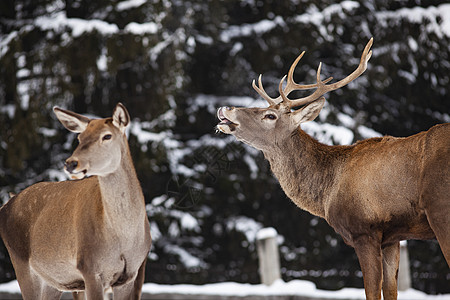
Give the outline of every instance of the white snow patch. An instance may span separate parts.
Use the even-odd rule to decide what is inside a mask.
[[[130,133],[136,136],[140,144],[145,144],[149,142],[154,142],[163,143],[166,147],[170,148],[174,148],[180,145],[180,142],[172,138],[172,133],[170,130],[164,131],[158,132],[160,133],[155,133],[145,130],[144,127],[148,123],[144,122],[133,121],[130,127]]]
[[[387,20],[398,20],[399,23],[401,19],[406,19],[410,22],[414,23],[423,24],[425,31],[429,33],[434,33],[441,38],[444,36],[450,37],[450,4],[442,4],[436,7],[432,6],[425,8],[420,7],[404,8],[394,11],[384,11],[375,13],[376,18],[381,22],[386,23]],[[438,21],[438,16],[442,22],[439,25]],[[412,45],[413,49],[414,51],[414,45]]]
[[[64,181],[68,179],[68,178],[65,172],[61,170],[53,169],[49,169],[47,172],[49,178],[53,180],[55,179],[58,181]]]
[[[230,56],[234,56],[243,49],[243,44],[240,42],[236,42],[238,43],[235,43],[230,51]]]
[[[363,289],[353,288],[346,288],[336,291],[330,291],[318,290],[313,282],[301,280],[293,280],[289,282],[279,280],[268,286],[261,284],[247,284],[228,282],[199,285],[184,284],[176,285],[163,285],[148,283],[144,285],[143,292],[153,294],[171,294],[194,295],[206,295],[229,296],[243,297],[248,296],[266,297],[277,296],[298,296],[309,297],[312,299],[322,298],[331,299],[365,299],[365,294]],[[416,290],[410,289],[406,291],[399,291],[398,296],[398,300],[429,300],[433,299],[446,300],[450,299],[450,295],[429,295]]]
[[[176,245],[167,245],[165,248],[165,252],[168,253],[174,254],[178,256],[180,260],[186,268],[193,268],[198,267],[203,268],[207,268],[208,264],[207,264],[202,260],[194,256],[188,252],[184,249]]]
[[[450,34],[450,4],[443,4],[437,7],[440,12],[442,20],[441,27],[442,30],[449,38]]]
[[[160,53],[172,43],[174,39],[171,36],[170,38],[163,40],[157,44],[149,51],[150,57],[153,62],[157,59]]]
[[[258,230],[259,231],[263,228],[262,224],[252,219],[245,216],[235,216],[237,217],[232,217],[227,220],[226,224],[228,231],[235,230],[244,234],[245,235],[248,242],[252,243],[255,241]]]
[[[16,280],[6,283],[0,284],[0,292],[11,293],[20,293],[20,288],[17,280]]]
[[[166,202],[168,200],[168,196],[164,194],[159,196],[158,196],[152,199],[150,202],[152,206],[158,206],[162,205],[162,203]]]
[[[52,137],[56,135],[58,131],[59,130],[48,128],[42,127],[38,129],[38,133],[39,133],[46,137]]]
[[[265,239],[277,237],[277,231],[272,227],[266,227],[268,228],[264,228],[258,231],[256,237],[257,240],[263,240]]]
[[[408,38],[408,44],[410,48],[413,52],[416,52],[419,48],[418,44],[416,40],[413,39],[415,38],[409,37]]]
[[[330,22],[332,17],[335,15],[342,19],[347,18],[347,11],[350,12],[356,9],[361,5],[355,1],[344,1],[338,4],[333,4],[327,7],[323,10],[319,11],[316,6],[311,6],[307,11],[307,12],[294,18],[295,22],[306,24],[312,24],[316,25],[320,32],[322,37],[328,41],[332,41],[335,37],[327,31],[327,26],[324,26],[324,22]]]
[[[11,42],[19,36],[18,31],[14,31],[10,33],[4,38],[0,39],[0,58],[2,58],[8,51],[10,42]]]
[[[107,71],[107,65],[108,59],[106,54],[106,50],[103,50],[99,57],[98,57],[96,62],[98,70],[103,72],[106,71]]]
[[[359,134],[365,139],[375,137],[382,137],[382,134],[381,134],[374,130],[365,126],[361,125],[357,128]]]
[[[154,22],[142,23],[130,22],[132,23],[127,24],[124,29],[125,31],[136,35],[153,34],[157,33],[158,29],[158,25]]]
[[[13,119],[14,115],[15,115],[16,107],[14,104],[8,104],[1,107],[0,108],[0,112],[2,113],[6,113],[10,119]]]
[[[346,114],[340,113],[338,113],[337,116],[338,119],[342,125],[348,128],[354,127],[355,126],[355,122],[353,118],[350,116]]]
[[[313,121],[302,124],[302,128],[309,134],[313,136],[320,142],[330,145],[336,144],[341,145],[349,145],[353,142],[354,136],[352,131],[342,126],[338,126],[326,123],[320,124],[316,122]]]
[[[123,1],[118,3],[115,10],[120,11],[129,10],[127,9],[138,7],[146,3],[146,0],[126,0],[128,1]]]
[[[195,35],[195,40],[199,42],[200,43],[207,45],[212,45],[214,43],[214,39],[212,37],[206,36],[205,36],[198,34],[199,35]]]
[[[202,94],[198,94],[193,98],[188,99],[189,106],[187,110],[188,114],[198,111],[202,107],[206,107],[209,113],[215,114],[218,108],[222,106],[250,107],[259,107],[261,108],[269,106],[266,101],[261,99],[257,99],[250,97],[242,96],[229,96],[223,97],[211,95]]]
[[[86,32],[90,32],[95,30],[99,32],[103,35],[107,35],[112,34],[119,32],[119,28],[116,24],[112,24],[96,19],[92,20],[88,20],[76,18],[67,18],[66,13],[62,11],[50,16],[48,15],[39,17],[35,20],[35,24],[43,30],[53,30],[59,32],[63,30],[63,28],[68,27],[72,30],[72,37],[78,37]]]
[[[193,230],[197,232],[200,232],[200,228],[197,220],[191,215],[187,213],[183,213],[180,220],[181,226],[183,228],[189,230]]]
[[[403,70],[398,70],[398,76],[401,77],[405,78],[408,82],[410,84],[412,84],[416,82],[416,76],[413,74],[407,71]]]
[[[151,204],[146,207],[147,211],[151,213],[157,213],[161,212],[165,214],[166,217],[170,217],[174,219],[178,220],[179,224],[182,229],[197,232],[201,232],[200,224],[196,218],[189,213],[178,210],[172,207],[175,202],[175,198],[169,198],[166,194],[159,196],[152,199]]]
[[[157,223],[152,221],[151,223],[150,221],[150,229],[151,237],[153,242],[157,241],[160,237],[161,239],[162,234]]]
[[[16,75],[19,79],[24,78],[30,76],[31,72],[29,69],[28,69],[22,68],[24,69],[19,69],[16,74]]]
[[[245,154],[243,157],[244,160],[248,166],[250,170],[250,175],[251,179],[256,179],[258,174],[259,169],[253,157],[248,154]]]
[[[278,26],[285,26],[285,22],[282,17],[278,16],[271,20],[262,20],[258,22],[253,24],[249,24],[237,25],[229,26],[228,28],[221,32],[220,36],[220,40],[227,43],[233,38],[242,37],[246,37],[254,35],[261,35],[272,30],[274,28]]]
[[[230,282],[214,283],[202,285],[184,284],[175,284],[175,285],[147,283],[143,285],[142,292],[149,294],[171,294],[186,295],[188,299],[190,295],[208,295],[244,297],[247,296],[269,297],[278,296],[298,296],[309,297],[312,299],[348,299],[361,300],[365,299],[364,289],[354,288],[345,288],[335,291],[327,291],[317,289],[314,283],[303,280],[294,280],[287,282],[279,280],[268,286],[261,284],[250,284]],[[434,295],[428,295],[420,291],[412,289],[398,292],[398,300],[450,300],[450,294]],[[177,253],[183,257],[188,265],[195,266],[206,264],[177,246],[171,246],[174,253]],[[0,292],[13,293],[20,293],[19,283],[15,280],[7,283],[0,284]]]
[[[31,86],[30,86],[29,82],[22,82],[24,81],[17,83],[17,92],[19,96],[21,110],[28,110],[30,97],[29,93],[30,91]]]

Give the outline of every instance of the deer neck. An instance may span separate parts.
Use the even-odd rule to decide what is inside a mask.
[[[299,207],[313,214],[321,217],[325,217],[325,207],[331,195],[333,185],[335,184],[337,175],[342,158],[341,151],[336,151],[341,146],[328,146],[320,143],[308,135],[299,128],[292,133],[289,137],[281,141],[272,149],[263,151],[271,166],[272,171],[277,178],[286,195]]]
[[[114,172],[105,176],[98,176],[98,179],[102,197],[102,201],[106,212],[112,218],[116,218],[119,216],[126,218],[130,222],[129,218],[138,219],[137,214],[145,213],[145,203],[141,187],[135,171],[126,138],[124,136],[124,142],[122,143],[121,156],[121,162],[118,169]]]

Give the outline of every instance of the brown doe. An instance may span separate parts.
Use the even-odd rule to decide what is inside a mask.
[[[381,299],[381,289],[385,299],[397,299],[397,279],[399,260],[399,240],[437,238],[448,265],[450,261],[450,123],[437,125],[426,131],[404,138],[386,137],[366,139],[349,146],[329,146],[320,143],[301,130],[300,124],[315,119],[324,105],[324,94],[342,87],[358,77],[365,71],[372,53],[370,49],[373,42],[372,38],[365,47],[359,65],[355,71],[343,80],[327,85],[331,78],[321,81],[319,64],[316,84],[302,85],[295,83],[293,79],[294,70],[303,53],[295,60],[288,73],[287,85],[283,88],[284,76],[279,85],[279,98],[270,98],[264,90],[260,75],[258,87],[253,80],[253,87],[270,105],[266,108],[246,108],[220,107],[217,113],[220,123],[216,126],[221,132],[234,135],[238,139],[262,151],[285,193],[298,207],[323,218],[341,235],[346,243],[354,248],[357,254],[363,274],[366,299]],[[287,97],[293,90],[316,89],[311,95],[296,100]]]
[[[143,194],[135,171],[130,153],[125,131],[130,122],[130,117],[125,107],[118,103],[111,118],[99,119],[91,119],[75,113],[55,107],[54,111],[57,117],[68,130],[78,133],[79,145],[65,163],[65,169],[72,177],[80,180],[57,182],[43,182],[32,185],[8,201],[0,210],[0,234],[10,255],[21,290],[24,299],[37,300],[60,299],[62,291],[71,291],[75,299],[88,299],[103,300],[107,291],[112,289],[115,299],[139,299],[145,275],[145,263],[151,244],[150,230],[146,212]]]

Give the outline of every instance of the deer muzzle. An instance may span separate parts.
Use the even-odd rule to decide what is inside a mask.
[[[232,111],[235,108],[233,107],[220,107],[217,112],[217,116],[220,122],[219,124],[225,124],[227,125],[232,124],[236,124],[230,120],[228,115],[224,115],[228,112]]]
[[[217,126],[218,130],[224,133],[230,134],[231,132],[235,130],[238,125],[237,123],[233,122],[233,118],[230,114],[234,116],[235,115],[230,113],[236,108],[232,107],[220,107],[217,111],[217,116],[220,122]]]
[[[78,164],[79,163],[75,160],[70,160],[72,161],[66,161],[64,166],[65,170],[69,173],[73,173],[73,171],[77,168]]]
[[[70,159],[67,159],[64,165],[64,169],[67,173],[71,179],[81,179],[85,177],[87,172],[87,169],[81,170],[76,171],[78,170],[76,169],[80,167],[78,160],[69,158]]]

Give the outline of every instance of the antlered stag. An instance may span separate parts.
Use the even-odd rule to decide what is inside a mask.
[[[326,220],[357,253],[363,274],[366,299],[381,299],[381,289],[385,299],[397,299],[397,276],[399,260],[399,241],[407,239],[426,239],[437,238],[446,260],[450,262],[450,123],[437,125],[426,131],[404,138],[385,137],[368,139],[349,146],[329,146],[320,143],[301,130],[300,124],[315,119],[325,103],[324,93],[343,87],[366,71],[368,61],[371,55],[372,38],[365,47],[359,65],[355,71],[343,80],[327,85],[331,78],[321,81],[319,64],[316,84],[302,85],[295,83],[293,79],[294,70],[303,53],[295,60],[288,73],[287,85],[283,88],[284,76],[279,85],[279,98],[270,98],[264,90],[260,75],[258,86],[253,80],[253,87],[270,105],[266,108],[246,108],[220,107],[217,113],[220,122],[216,127],[224,133],[233,135],[238,139],[262,151],[284,191],[297,206]],[[316,89],[311,95],[296,100],[287,97],[293,90]]]
[[[73,291],[73,298],[103,300],[106,291],[112,288],[115,299],[139,299],[145,273],[145,264],[151,243],[150,231],[143,194],[135,171],[130,153],[125,131],[130,122],[130,117],[125,107],[118,103],[111,118],[99,119],[91,119],[75,113],[55,107],[54,111],[57,117],[68,130],[78,133],[79,145],[66,161],[65,168],[72,178],[81,180],[57,182],[43,182],[32,185],[8,201],[0,210],[0,234],[9,252],[24,299],[37,300],[59,299],[63,291]]]

